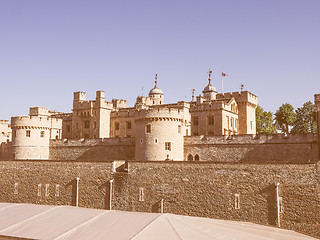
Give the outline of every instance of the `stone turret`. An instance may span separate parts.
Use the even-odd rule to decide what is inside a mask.
[[[135,113],[135,136],[136,146],[135,159],[139,161],[152,161],[177,160],[183,160],[184,152],[184,147],[183,140],[184,130],[182,126],[184,122],[184,112],[179,109],[161,107],[163,108],[152,108],[140,110]]]
[[[50,139],[61,139],[62,121],[61,119],[41,115],[44,112],[48,112],[48,109],[42,108],[31,108],[30,111],[31,116],[20,116],[11,118],[11,126],[13,131],[12,138],[12,149],[13,159],[42,159],[46,160],[49,159],[49,143]],[[40,113],[40,115],[35,115],[36,111]]]
[[[316,94],[314,95],[315,99],[315,104],[317,112],[316,113],[317,128],[318,142],[318,157],[320,161],[320,94]]]

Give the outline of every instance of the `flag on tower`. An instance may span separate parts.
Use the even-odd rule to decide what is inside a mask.
[[[226,73],[222,72],[220,73],[222,73],[222,77],[228,76]]]

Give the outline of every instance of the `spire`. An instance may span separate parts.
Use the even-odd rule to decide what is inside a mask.
[[[213,70],[209,69],[208,76],[209,85],[211,82],[211,77],[212,71]]]
[[[155,74],[155,87],[157,87],[157,84],[158,80],[157,82],[158,76],[156,72]]]

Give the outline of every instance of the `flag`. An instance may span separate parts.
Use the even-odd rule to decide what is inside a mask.
[[[229,76],[223,72],[220,73],[222,73],[222,77]]]

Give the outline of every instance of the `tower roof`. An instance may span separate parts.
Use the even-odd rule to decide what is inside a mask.
[[[212,70],[209,69],[208,81],[209,81],[208,85],[204,88],[203,93],[214,92],[216,92],[216,88],[211,84],[211,78]]]
[[[155,79],[155,84],[154,88],[152,88],[149,92],[149,96],[151,95],[158,94],[163,95],[163,91],[159,88],[157,86],[157,79],[158,77],[156,72]]]

